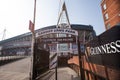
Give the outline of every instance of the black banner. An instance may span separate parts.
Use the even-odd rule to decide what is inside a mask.
[[[98,36],[93,39],[93,40],[86,44],[86,49],[88,53],[87,52],[89,60],[89,61],[93,63],[109,67],[113,67],[114,68],[120,69],[120,25],[117,25]]]

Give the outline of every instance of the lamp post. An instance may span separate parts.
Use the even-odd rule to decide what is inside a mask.
[[[83,67],[82,63],[82,59],[81,55],[82,57],[81,53],[81,49],[80,44],[79,37],[78,35],[77,40],[78,50],[79,62],[79,71],[80,69],[81,80],[85,80],[84,69],[83,71],[82,65]]]
[[[32,52],[31,56],[32,60],[32,63],[31,68],[32,66],[31,71],[30,80],[35,80],[35,76],[36,78],[35,73],[35,53],[34,55],[35,48],[34,50],[35,44],[35,33],[36,32],[32,31],[32,41],[31,54]],[[35,28],[35,24],[36,12],[36,0],[34,0],[34,6],[33,19],[33,25],[34,23],[33,28]]]

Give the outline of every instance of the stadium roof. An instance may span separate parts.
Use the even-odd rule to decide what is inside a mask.
[[[71,24],[71,28],[75,30],[87,30],[93,32],[95,35],[95,31],[94,31],[92,26],[91,25],[87,25],[77,24]],[[31,32],[29,32],[22,34],[8,39],[1,41],[0,40],[0,44],[3,43],[13,40],[23,38],[21,37],[31,36],[32,35]],[[53,26],[49,26],[35,30],[35,32],[39,31],[40,30],[51,29],[56,28],[56,25],[51,25]]]

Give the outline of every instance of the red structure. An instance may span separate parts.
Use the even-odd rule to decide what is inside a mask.
[[[120,29],[120,25],[117,25],[115,26],[101,34],[102,35],[97,36],[92,40],[89,42],[85,44],[85,54],[81,55],[81,58],[80,58],[82,65],[82,69],[84,70],[85,80],[120,80],[120,61],[119,63],[120,59],[120,36],[119,38],[120,32],[119,33]],[[76,72],[82,74],[79,71],[80,68],[78,67],[80,66],[79,61],[79,56],[75,55],[72,55],[70,59],[68,61],[69,66],[75,70]],[[114,50],[113,48],[114,46]]]
[[[107,30],[112,27],[118,24],[120,24],[120,0],[102,0],[101,3],[101,7],[104,20],[104,22],[106,30]]]

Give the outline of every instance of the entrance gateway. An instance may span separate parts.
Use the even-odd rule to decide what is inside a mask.
[[[67,12],[65,2],[63,3],[62,8],[60,15],[59,15],[59,17],[56,28],[53,28],[53,29],[41,30],[41,31],[38,31],[36,32],[35,37],[37,39],[35,40],[35,45],[36,47],[34,48],[35,49],[36,53],[34,53],[33,58],[35,58],[35,60],[33,61],[33,63],[36,63],[35,60],[37,60],[38,61],[38,64],[37,65],[36,64],[33,66],[33,75],[32,75],[34,79],[39,76],[38,75],[41,75],[39,74],[40,73],[39,71],[40,71],[40,67],[36,67],[37,65],[40,65],[40,58],[43,58],[43,60],[42,61],[44,61],[44,62],[48,60],[44,60],[45,58],[43,58],[43,56],[45,57],[45,55],[42,56],[38,56],[37,50],[41,50],[43,46],[43,48],[46,52],[48,48],[48,53],[50,53],[49,60],[50,62],[49,62],[49,69],[51,69],[51,68],[55,68],[55,80],[57,80],[57,56],[58,56],[58,50],[60,46],[63,46],[63,45],[68,47],[68,46],[71,46],[70,48],[70,50],[68,50],[69,48],[67,48],[68,51],[72,50],[72,43],[74,41],[76,42],[76,46],[78,49],[77,50],[78,51],[78,54],[80,56],[80,43],[79,43],[79,36],[78,36],[78,32],[76,30],[72,30],[71,27],[69,20]],[[55,42],[58,42],[62,44],[55,43],[56,47],[55,46],[56,50],[55,50],[55,53],[52,54],[49,52],[49,46],[48,43],[50,42],[50,43],[53,42],[53,41],[50,40],[55,40]],[[79,69],[81,74],[81,78],[82,80],[85,80],[83,79],[82,71],[81,68],[82,68],[82,64],[81,61],[79,61],[80,62],[80,69]],[[65,48],[62,48],[62,50],[61,50],[62,51],[62,50],[65,50],[66,51],[66,49]],[[49,34],[51,34],[52,36],[51,38]],[[69,42],[66,42],[67,41],[69,40]],[[73,35],[75,38],[73,38]],[[43,54],[43,53],[40,53],[40,54]],[[44,41],[46,41],[45,43]],[[67,43],[66,45],[65,43]],[[41,62],[42,64],[43,62]],[[45,40],[46,37],[46,40]],[[54,44],[54,43],[51,43]],[[48,67],[48,66],[45,66]],[[63,18],[65,18],[63,19]],[[63,43],[63,42],[65,42]],[[48,59],[46,58],[46,59]],[[43,67],[45,67],[43,66]],[[41,69],[43,69],[41,68]],[[53,35],[52,34],[53,34]],[[54,35],[55,34],[55,35]],[[49,37],[49,38],[48,38]],[[48,39],[47,39],[48,38]],[[42,42],[42,43],[41,43]],[[59,50],[60,51],[60,50]],[[80,57],[79,57],[80,58]],[[80,59],[79,59],[80,60]],[[46,64],[46,63],[45,63]],[[35,74],[34,74],[35,73]]]
[[[38,46],[38,49],[40,49],[40,47],[44,47],[45,45],[48,46],[42,49],[48,50],[47,49],[47,47],[49,47],[48,43],[49,44],[56,44],[57,49],[54,53],[48,52],[50,53],[49,58],[49,69],[53,69],[57,70],[58,60],[57,57],[58,59],[58,51],[59,53],[58,46],[61,44],[66,44],[70,46],[72,46],[72,43],[75,43],[77,46],[78,55],[80,55],[80,46],[78,34],[78,31],[68,28],[64,29],[66,28],[53,28],[55,29],[50,29],[39,31],[37,32],[35,36],[36,38],[36,42]],[[45,38],[43,37],[50,34],[52,34],[52,35],[56,34],[57,35],[53,37],[50,37],[50,35],[48,39],[47,37]],[[67,37],[57,36],[58,35],[59,35],[60,34],[65,34],[66,36]],[[37,54],[35,54],[37,57],[38,52]],[[57,71],[55,72],[57,75]],[[39,55],[38,57],[40,57]],[[38,60],[37,58],[36,60]]]
[[[69,45],[65,43],[72,43],[74,41],[75,44],[76,40],[76,39],[78,35],[78,32],[77,31],[70,28],[54,28],[52,29],[42,30],[37,32],[36,34],[36,38],[39,39],[39,42],[43,42],[47,44],[47,43],[51,43],[49,44],[53,43],[57,42],[55,43],[60,43],[62,44],[57,44],[55,45],[54,43],[53,47],[56,46],[56,48],[55,49],[51,49],[51,51],[49,51],[54,53],[55,52],[59,53],[58,52],[60,53],[63,52],[67,53],[65,52],[72,52],[72,44]],[[50,34],[55,36],[53,37],[54,36],[51,37],[48,35],[50,35]],[[41,36],[46,36],[47,34],[48,36],[49,37],[43,37]],[[58,46],[62,48],[60,48],[58,50]],[[71,46],[70,47],[70,48],[67,47]],[[74,35],[74,40],[73,38]],[[39,38],[40,36],[40,40]]]
[[[63,55],[64,52],[67,55],[67,54],[72,52],[72,43],[75,43],[77,45],[76,43],[77,43],[78,32],[75,30],[67,28],[67,29],[64,29],[64,28],[54,28],[54,29],[47,29],[47,30],[40,31],[36,33],[36,38],[38,43],[39,42],[39,45],[42,45],[42,47],[44,47],[43,49],[45,48],[47,50],[49,48],[49,52],[50,52],[50,59],[52,56],[56,55],[56,57],[59,55]],[[48,35],[51,34],[54,35],[55,34],[56,36],[53,37],[45,38],[41,36],[44,36],[48,34]],[[63,37],[61,36],[60,38],[59,36],[56,35],[59,35],[59,34],[69,35],[69,36]],[[55,63],[55,61],[58,61],[56,60],[57,58],[54,57],[53,60],[49,60],[52,61],[52,62],[49,63]],[[61,49],[61,43],[64,46],[63,50]],[[69,49],[69,50],[66,50],[64,48],[67,47],[67,49]],[[56,48],[53,50],[53,48]],[[54,60],[54,58],[56,59]],[[55,68],[55,66],[53,68]],[[50,44],[50,45],[47,45]],[[46,46],[48,46],[46,47]],[[69,48],[70,48],[70,49]],[[57,55],[56,54],[57,54]],[[57,63],[57,62],[56,62]]]

